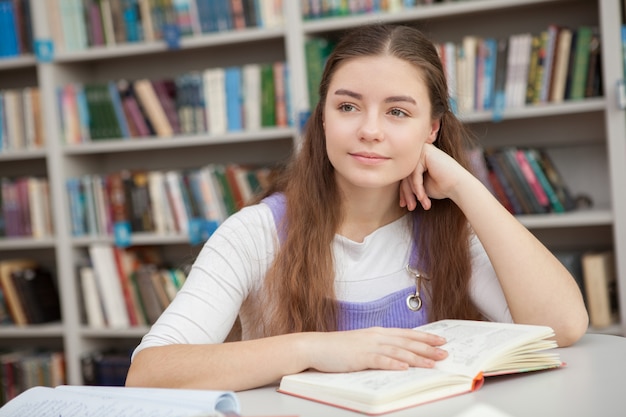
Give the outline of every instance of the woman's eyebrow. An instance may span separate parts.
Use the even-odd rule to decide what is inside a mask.
[[[337,95],[346,95],[356,99],[362,99],[362,95],[358,93],[354,92],[350,90],[344,89],[337,89],[334,94]]]
[[[412,104],[416,104],[416,100],[410,96],[406,95],[400,95],[398,96],[391,96],[385,99],[385,103],[403,102],[407,102]],[[346,89],[337,89],[334,94],[337,95],[345,95],[353,98],[359,100],[363,98],[362,94]]]
[[[392,96],[385,99],[386,104],[387,103],[398,102],[408,102],[412,104],[416,104],[416,101],[410,96],[406,95],[402,95],[400,96]]]

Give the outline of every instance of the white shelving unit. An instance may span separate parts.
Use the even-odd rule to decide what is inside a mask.
[[[617,255],[621,324],[608,331],[626,335],[626,157],[626,115],[618,108],[615,85],[622,77],[621,0],[478,0],[453,2],[422,7],[396,14],[387,13],[306,21],[301,18],[299,1],[284,0],[284,29],[255,29],[207,35],[182,40],[179,50],[170,50],[161,42],[96,48],[80,52],[56,54],[51,62],[37,62],[32,56],[0,61],[0,88],[39,86],[42,94],[47,148],[43,151],[0,153],[0,175],[12,176],[36,173],[46,175],[50,181],[56,236],[42,241],[24,238],[0,240],[0,259],[32,257],[56,270],[62,303],[63,324],[24,327],[0,326],[0,347],[13,348],[32,345],[63,349],[66,354],[68,384],[81,384],[80,355],[95,349],[136,345],[147,328],[93,330],[80,322],[80,300],[75,267],[86,255],[88,244],[95,242],[113,242],[112,237],[72,238],[65,182],[67,178],[88,173],[107,173],[125,168],[154,169],[197,167],[210,162],[270,163],[284,160],[299,143],[296,128],[277,128],[215,136],[205,135],[125,141],[103,141],[82,145],[65,146],[60,138],[55,93],[57,87],[71,81],[101,81],[113,79],[168,76],[194,69],[284,60],[289,63],[291,99],[296,113],[307,109],[308,98],[303,42],[310,36],[335,36],[344,29],[373,21],[415,24],[438,41],[460,41],[464,35],[504,37],[514,33],[542,31],[550,22],[574,26],[586,24],[599,26],[602,35],[604,98],[505,110],[502,121],[496,123],[487,111],[462,116],[485,145],[540,145],[549,149],[573,191],[591,196],[596,204],[591,210],[545,215],[523,216],[519,219],[552,248],[584,249],[612,247]],[[132,237],[133,244],[163,246],[167,261],[178,262],[192,260],[198,249],[189,245],[186,236],[158,236],[150,234],[137,234]],[[50,39],[45,8],[38,2],[33,18],[37,39]]]

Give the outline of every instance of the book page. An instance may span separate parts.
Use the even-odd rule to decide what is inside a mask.
[[[175,405],[183,404],[205,410],[216,410],[225,413],[240,413],[240,405],[235,393],[231,391],[187,389],[146,388],[134,387],[102,386],[92,386],[62,385],[55,388],[61,390],[96,396],[103,398],[126,398]]]
[[[95,388],[92,395],[69,389],[58,389],[47,387],[34,387],[22,393],[0,408],[0,417],[22,417],[26,416],[49,417],[82,417],[86,416],[95,417],[204,417],[217,415],[209,406],[201,407],[195,404],[190,404],[183,402],[176,404],[170,402],[138,399],[110,396],[101,397],[95,394]]]
[[[556,343],[552,341],[541,342],[535,346],[534,342],[539,341],[554,334],[549,327],[514,324],[459,320],[444,320],[415,328],[419,330],[443,336],[448,342],[440,347],[448,352],[449,356],[436,364],[436,368],[450,372],[471,376],[476,376],[479,372],[488,371],[491,363],[501,364],[512,353],[528,353],[529,351],[540,350],[556,347]],[[521,349],[525,344],[530,344],[528,349]],[[516,348],[520,348],[520,352],[515,352]]]
[[[56,388],[44,387],[36,387],[23,392],[0,409],[0,417],[23,416],[52,417],[169,417],[201,417],[218,415],[214,407],[218,407],[224,412],[239,412],[239,404],[234,394],[228,392],[193,390],[172,390],[166,389],[82,386],[60,386]],[[206,398],[200,398],[203,393]]]

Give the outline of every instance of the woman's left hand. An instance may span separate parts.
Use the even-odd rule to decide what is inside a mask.
[[[470,174],[455,159],[432,144],[424,144],[420,158],[416,167],[412,173],[401,181],[400,188],[400,206],[407,207],[410,211],[415,210],[418,201],[426,211],[431,208],[431,198],[436,199],[451,198],[455,192],[456,186],[464,174]]]

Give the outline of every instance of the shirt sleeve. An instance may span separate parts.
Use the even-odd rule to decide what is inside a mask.
[[[242,304],[248,295],[260,286],[276,250],[276,228],[269,208],[263,203],[243,209],[229,217],[206,242],[195,260],[183,286],[174,299],[144,337],[133,353],[133,357],[141,350],[149,347],[173,344],[201,344],[220,343],[224,341],[236,319]]]
[[[470,297],[484,317],[490,321],[499,322],[513,322],[506,299],[497,276],[484,248],[478,238],[474,234],[470,244],[470,251],[472,259],[472,274],[470,286]]]

